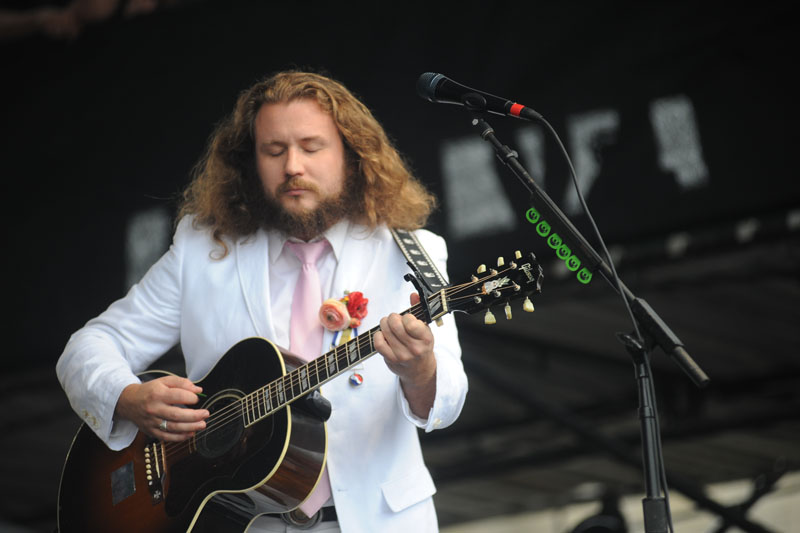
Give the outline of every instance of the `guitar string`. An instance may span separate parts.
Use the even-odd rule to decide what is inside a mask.
[[[284,382],[284,392],[286,389],[285,377],[289,377],[289,388],[291,389],[300,383],[300,367],[285,375],[275,380],[271,383],[246,396],[246,397],[223,408],[215,414],[215,418],[205,429],[198,432],[195,439],[202,433],[207,436],[231,422],[243,419],[242,408],[244,402],[251,401],[253,404],[252,410],[255,414],[255,408],[258,407],[258,416],[254,418],[254,422],[257,422],[269,415],[280,409],[298,397],[306,393],[301,390],[301,394],[297,395],[292,392],[293,397],[291,401],[277,401],[278,406],[272,409],[266,409],[267,403],[260,399],[256,400],[252,400],[253,396],[258,397],[259,391],[265,389],[272,390],[272,384],[280,380]],[[340,371],[340,363],[344,363],[344,370],[352,365],[347,362],[347,350],[344,350],[344,358],[339,355],[339,346],[332,351],[335,358],[333,362],[330,361],[330,352],[324,356],[319,357],[305,365],[306,368],[310,367],[312,363],[318,368],[320,360],[325,360],[327,365],[335,364],[336,370],[333,374],[334,378]],[[376,353],[372,346],[372,340],[373,330],[369,330],[369,336],[364,336],[366,342],[362,342],[360,336],[355,339],[357,346],[356,351],[359,355],[359,361]],[[182,451],[187,447],[191,448],[191,439],[188,441],[183,441],[179,443],[167,443],[167,456],[171,456]],[[459,286],[446,289],[445,292],[458,293],[470,286],[475,286],[475,282],[463,284]],[[418,315],[417,313],[422,311],[422,305],[418,304],[407,311],[403,314],[409,313],[413,314],[419,318],[423,318],[422,314]],[[368,354],[365,356],[360,355],[362,346],[364,348],[371,348]],[[319,384],[326,380],[319,380],[319,368],[316,369],[318,382],[314,386],[315,389]],[[279,398],[270,393],[270,405],[272,399],[279,400]],[[461,296],[459,299],[472,298],[477,295]],[[326,379],[330,379],[331,375],[329,371]],[[508,287],[501,290],[514,288]],[[339,345],[345,347],[348,345]],[[261,413],[263,407],[264,413]]]
[[[353,353],[348,348],[349,342],[335,348],[327,353],[281,377],[276,379],[271,383],[249,394],[243,399],[217,411],[215,419],[203,431],[209,432],[221,424],[227,423],[228,419],[220,417],[227,413],[238,419],[241,412],[242,404],[252,401],[252,410],[265,411],[256,418],[259,419],[265,417],[279,409],[287,402],[280,400],[279,396],[273,393],[273,384],[282,381],[284,386],[278,393],[291,389],[294,398],[306,393],[301,387],[300,394],[294,394],[293,389],[301,385],[302,381],[316,374],[317,378],[316,388],[320,383],[341,372],[342,365],[346,369],[354,364],[348,361],[348,354]],[[356,353],[360,354],[363,349],[371,348],[367,355],[359,355],[359,361],[376,353],[372,346],[372,336],[379,328],[367,332],[370,336],[364,335],[354,339]],[[328,378],[320,380],[320,371],[319,367],[323,362],[328,366],[334,365],[337,370],[327,372]],[[470,286],[475,286],[474,281],[446,289],[447,293],[457,293]],[[413,314],[418,318],[422,319],[424,315],[421,305],[417,304],[405,312]],[[260,391],[265,389],[270,390],[269,399],[264,394],[264,401],[260,397]],[[305,379],[301,370],[305,367],[307,371],[313,366],[318,368],[307,372]],[[273,398],[279,407],[270,408],[264,407],[272,404]],[[335,357],[333,361],[329,360],[331,356]]]
[[[327,366],[335,365],[336,369],[333,373],[333,377],[342,372],[340,363],[344,364],[345,370],[353,364],[348,362],[348,351],[346,347],[355,341],[359,361],[374,355],[375,351],[372,345],[373,330],[379,330],[379,327],[368,331],[369,335],[359,336],[345,344],[340,345],[321,356],[279,378],[214,413],[213,418],[205,429],[198,431],[192,439],[176,443],[166,443],[166,453],[167,457],[183,451],[184,448],[191,447],[191,441],[203,436],[208,436],[232,422],[245,418],[242,412],[243,404],[252,403],[252,407],[244,407],[256,414],[253,422],[257,422],[287,405],[307,392],[301,389],[300,394],[294,394],[293,389],[311,376],[308,370],[311,366],[316,367],[317,382],[310,391],[332,376],[329,369],[325,380],[320,380],[319,362],[324,361]],[[283,380],[283,396],[287,397],[286,389],[290,390],[293,397],[290,401],[278,401],[280,396],[271,393],[273,384]],[[480,279],[444,289],[445,295],[454,294],[481,283]],[[424,318],[424,310],[420,304],[416,304],[402,314],[411,314],[420,319]],[[474,294],[455,298],[447,298],[451,301],[472,298],[479,295]],[[270,391],[268,399],[259,392],[265,390]],[[362,348],[371,350],[367,355],[361,355]],[[275,403],[279,406],[268,409],[267,406]],[[306,369],[305,378],[302,377],[301,369]],[[511,268],[507,268],[503,271],[486,277],[495,276]],[[500,290],[514,289],[510,286],[501,288]],[[342,354],[339,353],[341,347],[345,348]],[[286,377],[289,377],[288,388],[286,382]],[[330,361],[331,354],[335,360]],[[258,396],[264,396],[263,400]]]
[[[206,428],[197,432],[193,438],[197,439],[212,434],[228,425],[229,423],[243,421],[244,416],[242,407],[248,402],[247,398],[251,397],[259,391],[265,389],[269,389],[269,403],[275,405],[272,409],[264,409],[265,413],[255,420],[260,420],[281,409],[290,402],[285,401],[279,401],[277,394],[273,394],[273,384],[290,377],[290,384],[288,388],[284,382],[284,391],[295,384],[293,374],[303,367],[299,367],[289,373],[277,378],[265,386],[222,408],[209,417]],[[323,361],[329,367],[329,354],[334,353],[336,370],[332,375],[329,370],[327,379],[341,371],[338,369],[344,364],[344,369],[348,366],[346,354],[342,358],[338,347],[311,361],[304,367],[319,366],[319,362]],[[182,452],[187,448],[191,448],[190,440],[173,443],[167,443],[166,455],[168,458]],[[369,330],[367,335],[357,337],[354,341],[358,344],[357,353],[361,353],[361,349],[369,348],[372,343],[373,330]],[[320,380],[320,371],[318,367],[316,371],[318,381],[317,385],[326,380]],[[418,309],[411,309],[407,310],[419,318],[416,313],[422,308]],[[257,405],[266,407],[267,403],[259,399]],[[369,355],[374,355],[374,349]],[[376,331],[380,328],[372,328]],[[283,397],[287,397],[285,391]],[[299,394],[291,399],[294,400]],[[359,358],[364,359],[366,355]]]
[[[304,367],[299,367],[288,374],[276,379],[271,383],[246,396],[246,397],[223,408],[214,415],[214,420],[203,430],[197,432],[194,440],[202,434],[207,436],[234,421],[238,421],[244,418],[242,407],[247,398],[258,397],[258,392],[265,389],[272,390],[272,384],[280,380],[284,382],[284,392],[286,389],[285,378],[290,377],[289,384],[290,389],[299,384],[301,379],[299,370]],[[287,405],[306,392],[301,391],[300,395],[296,395],[292,392],[293,397],[291,401],[277,401],[278,406],[272,409],[266,409],[267,402],[260,400],[252,400],[254,414],[256,406],[260,415],[253,420],[257,422]],[[318,368],[320,360],[325,360],[326,364],[330,365],[329,357],[333,351],[336,369],[333,376],[341,372],[339,363],[344,363],[344,370],[352,365],[347,362],[347,350],[344,350],[344,357],[340,357],[338,345],[335,349],[303,366],[307,368],[313,364]],[[355,339],[360,360],[375,354],[375,350],[371,349],[365,357],[360,355],[361,348],[370,348],[372,341],[373,330],[369,330],[369,336],[364,336],[366,342],[362,342],[361,335]],[[166,443],[168,450],[164,451],[168,457],[180,452],[187,447],[191,448],[192,439],[178,443]],[[479,280],[444,289],[446,293],[457,293],[480,282]],[[417,304],[402,314],[410,313],[419,318],[423,318],[423,314],[416,314],[423,311],[421,304]],[[478,295],[477,294],[460,297],[456,299],[447,298],[451,300],[472,298]],[[270,405],[272,399],[278,400],[280,398],[270,394]],[[316,388],[324,380],[318,382],[313,386]],[[500,290],[510,289],[514,287],[505,287]],[[316,371],[319,380],[319,367]],[[332,378],[329,371],[327,379]],[[265,413],[260,414],[263,406]],[[349,343],[339,346],[346,347]],[[380,328],[372,328],[376,330]]]

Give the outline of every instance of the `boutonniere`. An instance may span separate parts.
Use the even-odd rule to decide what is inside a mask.
[[[334,332],[357,328],[361,324],[361,320],[367,316],[367,305],[369,300],[363,296],[362,292],[356,291],[350,292],[346,291],[345,296],[340,299],[331,298],[324,301],[319,312],[319,317],[320,321],[325,328]]]
[[[367,316],[367,309],[368,299],[364,297],[362,293],[357,291],[345,291],[345,296],[340,299],[329,298],[323,302],[319,312],[319,319],[323,326],[334,333],[331,344],[334,348],[341,344],[346,343],[352,338],[357,336],[361,320]],[[348,379],[352,386],[357,388],[365,381],[362,374],[364,367],[360,365],[353,367],[353,372]]]

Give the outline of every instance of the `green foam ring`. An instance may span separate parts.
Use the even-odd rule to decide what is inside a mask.
[[[578,272],[577,276],[577,280],[583,284],[587,284],[591,281],[593,273],[585,267]]]
[[[541,217],[540,213],[536,209],[531,207],[531,208],[527,210],[526,214],[526,218],[530,223],[535,224],[538,222]]]
[[[536,230],[539,235],[543,237],[547,237],[551,231],[551,227],[549,223],[545,220],[541,220],[536,226]]]
[[[560,236],[556,233],[552,233],[549,237],[547,241],[548,245],[553,249],[556,250],[561,246],[563,241],[562,240]]]
[[[569,270],[573,272],[575,272],[581,266],[581,262],[579,258],[578,259],[575,255],[571,255],[566,261],[566,265]]]
[[[563,244],[556,250],[556,254],[558,258],[565,261],[569,259],[572,254],[571,249],[567,244]]]

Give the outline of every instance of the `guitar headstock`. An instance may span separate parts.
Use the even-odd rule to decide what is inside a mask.
[[[447,290],[447,305],[451,311],[459,311],[471,314],[486,310],[485,322],[493,325],[496,321],[490,307],[504,304],[504,311],[507,319],[511,319],[511,309],[510,302],[519,299],[524,299],[522,309],[527,312],[533,312],[534,308],[530,298],[531,294],[540,293],[543,276],[543,270],[533,253],[523,254],[516,250],[513,260],[506,263],[503,257],[498,258],[496,268],[488,269],[482,264],[468,282],[451,285]]]

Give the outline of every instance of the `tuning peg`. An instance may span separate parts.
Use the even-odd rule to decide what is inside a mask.
[[[435,320],[435,324],[439,327],[441,327],[443,326],[443,322],[442,318],[439,318]]]
[[[497,266],[500,267],[504,266],[504,259],[501,255],[497,260]]]
[[[515,259],[519,260],[520,259],[522,258],[522,255],[520,251],[518,250],[516,251],[515,252]]]
[[[509,303],[506,303],[504,309],[507,321],[512,319],[512,311],[511,307]]]
[[[484,317],[484,323],[488,325],[491,325],[496,324],[496,319],[491,310],[487,309],[486,313]]]
[[[532,303],[528,297],[526,297],[523,303],[523,310],[526,312],[534,312],[534,307]]]
[[[478,267],[477,272],[479,274],[481,274],[486,272],[486,268],[485,264],[482,264]]]

